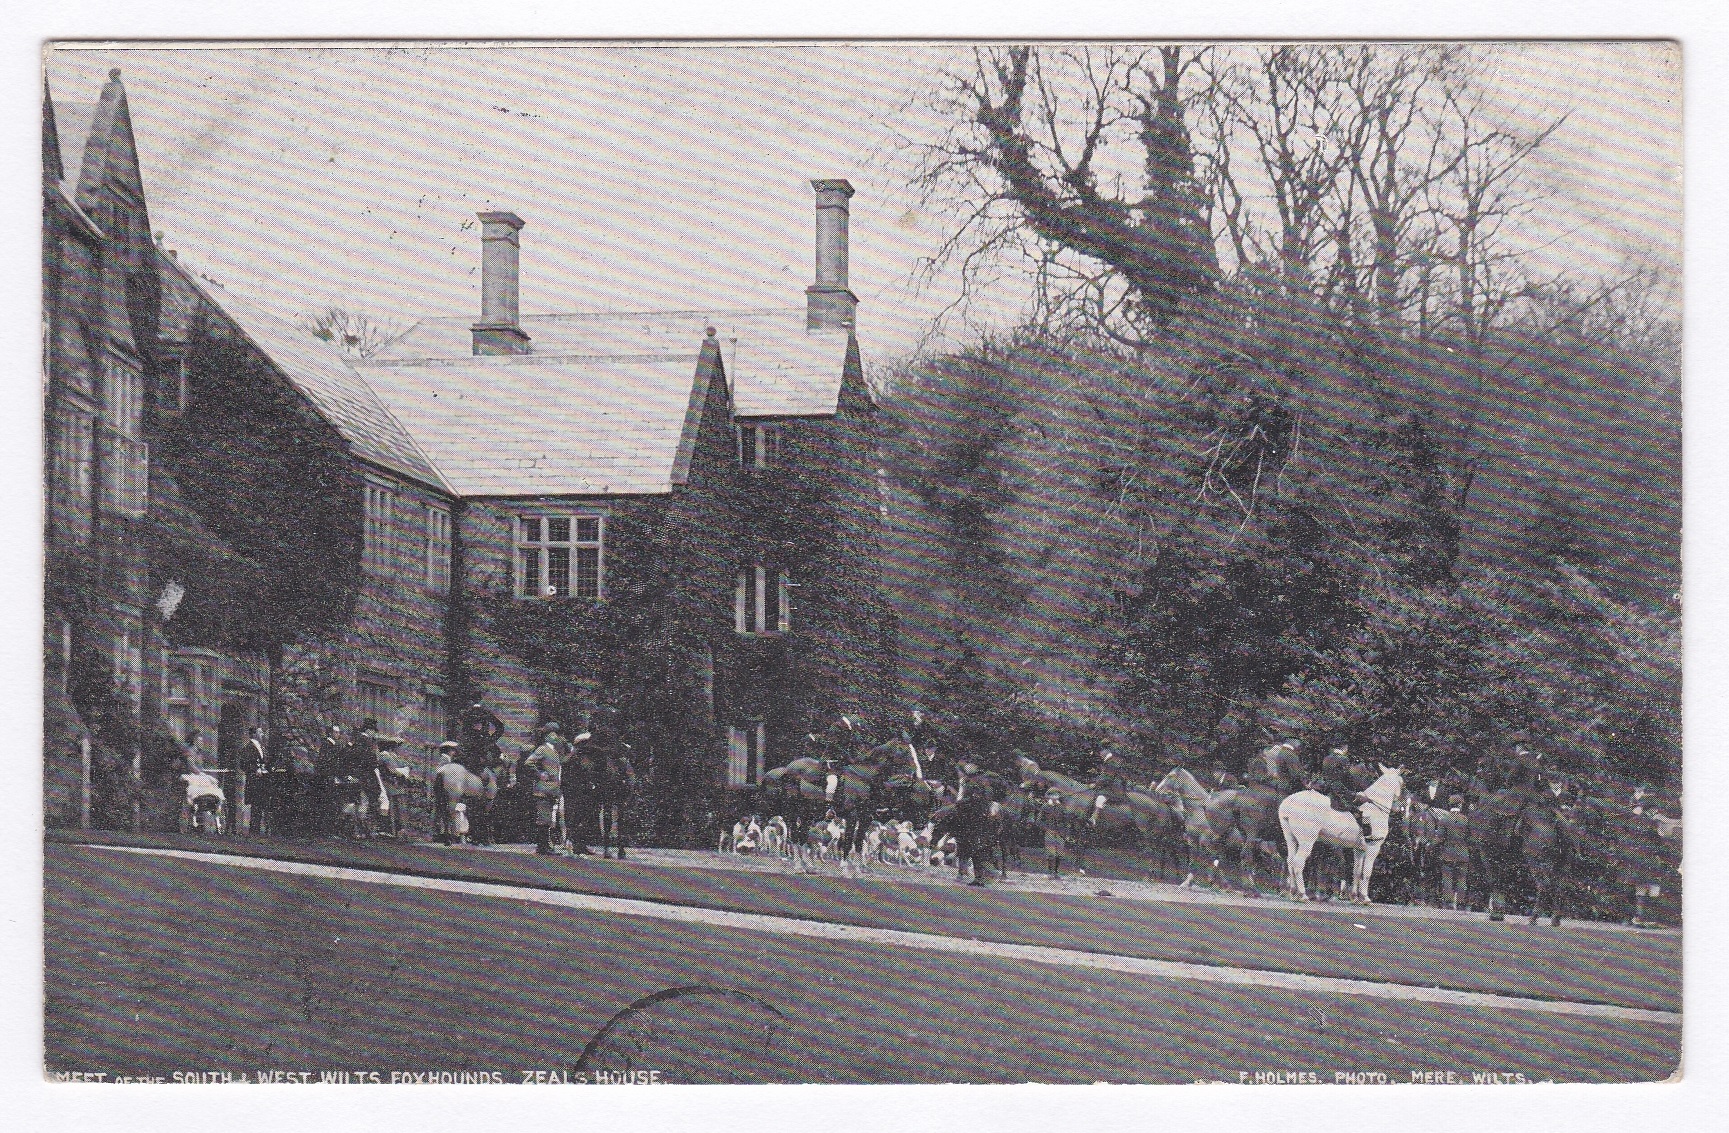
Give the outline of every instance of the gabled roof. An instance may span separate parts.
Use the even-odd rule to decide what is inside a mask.
[[[572,359],[684,357],[693,367],[709,326],[715,327],[738,416],[819,416],[835,414],[847,356],[847,331],[806,331],[806,310],[800,309],[550,314],[522,316],[520,325],[530,338],[531,354],[519,357],[518,364]],[[375,360],[452,360],[472,357],[471,318],[432,318],[419,321],[375,356]]]
[[[102,231],[76,201],[76,183],[67,179],[67,157],[72,158],[74,173],[81,162],[94,108],[79,108],[75,110],[55,103],[45,96],[43,104],[43,166],[45,191],[51,186],[59,205],[89,234],[100,240],[103,236]],[[62,129],[60,115],[68,113],[79,115],[81,110],[81,122],[75,122],[73,131]]]
[[[356,457],[447,492],[450,486],[404,428],[340,350],[225,289],[200,283],[188,266],[166,256],[158,256],[158,265],[186,282],[235,325],[345,438]],[[171,311],[183,305],[164,303]]]
[[[67,198],[76,201],[77,190],[96,111],[96,104],[78,104],[54,101],[51,105],[59,145],[62,173],[60,184]]]
[[[603,358],[473,357],[456,360],[368,360],[356,368],[421,445],[459,496],[496,496],[666,493],[682,479],[680,449],[686,438],[697,360],[692,354]]]

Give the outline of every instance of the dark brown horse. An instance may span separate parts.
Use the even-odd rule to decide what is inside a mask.
[[[1129,836],[1139,851],[1161,853],[1161,846],[1182,839],[1182,823],[1175,807],[1146,793],[1130,791],[1125,802],[1099,806],[1099,791],[1090,785],[1053,771],[1041,769],[1034,760],[1022,756],[1018,761],[1021,780],[1047,791],[1055,788],[1060,798],[1061,812],[1076,854],[1077,869],[1084,873],[1087,848],[1096,832],[1114,832]]]
[[[611,857],[615,848],[618,860],[626,860],[629,840],[627,826],[628,808],[636,790],[637,778],[630,756],[630,748],[618,735],[616,719],[611,713],[597,713],[589,733],[578,737],[571,749],[570,766],[563,787],[568,814],[597,814],[602,858]]]
[[[812,736],[813,746],[836,755],[828,762],[816,756],[803,756],[765,774],[758,790],[764,808],[786,819],[795,868],[814,873],[808,854],[808,835],[812,826],[832,813],[844,825],[840,847],[843,869],[849,872],[855,859],[861,871],[868,869],[863,848],[865,834],[879,802],[895,793],[908,797],[921,794],[914,784],[922,782],[920,765],[909,744],[897,739],[857,754],[847,753],[842,745],[820,744]],[[886,785],[892,780],[900,780],[907,777],[892,793]]]
[[[1524,861],[1526,835],[1531,824],[1546,812],[1551,826],[1557,806],[1553,795],[1540,786],[1540,774],[1534,759],[1517,766],[1503,768],[1504,785],[1490,790],[1485,783],[1477,801],[1469,812],[1472,855],[1488,894],[1488,914],[1491,921],[1502,921],[1508,893],[1519,880]]]
[[[1531,889],[1531,923],[1535,926],[1544,907],[1550,912],[1552,927],[1561,924],[1561,894],[1564,881],[1570,872],[1577,848],[1577,838],[1567,817],[1557,810],[1544,806],[1533,806],[1526,810],[1521,844],[1522,858]]]
[[[1234,845],[1237,851],[1239,875],[1250,894],[1260,894],[1256,862],[1263,860],[1279,870],[1284,840],[1278,817],[1279,804],[1289,795],[1305,789],[1306,773],[1294,747],[1288,744],[1275,744],[1252,758],[1245,770],[1244,781],[1230,800],[1228,808],[1221,806],[1213,817],[1213,832],[1221,854]]]

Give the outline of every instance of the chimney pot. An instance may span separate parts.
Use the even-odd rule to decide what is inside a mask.
[[[845,179],[823,179],[810,182],[816,195],[816,280],[807,290],[807,329],[849,329],[853,324],[858,300],[849,288],[848,278],[850,198],[854,195],[854,188]]]
[[[525,221],[510,211],[485,211],[477,214],[481,224],[482,256],[482,307],[480,321],[472,326],[473,352],[477,355],[524,354],[529,352],[529,338],[519,325],[519,233]]]

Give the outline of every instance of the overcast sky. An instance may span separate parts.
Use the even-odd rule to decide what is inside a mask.
[[[847,177],[854,183],[852,285],[861,300],[861,334],[874,361],[889,362],[913,349],[931,318],[954,298],[952,278],[918,291],[913,278],[952,218],[916,209],[897,135],[932,137],[942,125],[917,109],[920,97],[966,49],[955,45],[461,48],[418,44],[397,48],[116,48],[50,51],[47,78],[57,102],[94,101],[110,67],[124,72],[154,228],[209,276],[291,315],[337,304],[397,323],[419,315],[479,313],[477,209],[509,207],[523,216],[522,301],[524,312],[797,306],[812,275],[812,177]],[[1502,52],[1497,89],[1513,119],[1534,123],[1569,113],[1540,170],[1555,193],[1534,232],[1548,270],[1605,271],[1630,247],[1674,259],[1680,251],[1680,58],[1670,45],[1526,45]],[[1010,321],[1020,294],[1008,283],[985,317]]]

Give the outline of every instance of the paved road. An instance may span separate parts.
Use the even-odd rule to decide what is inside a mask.
[[[1522,1074],[1531,1079],[1619,1081],[1664,1078],[1679,1061],[1678,941],[1624,934],[1530,932],[1461,921],[1449,946],[1410,968],[1354,962],[1432,924],[1308,915],[1302,910],[1156,905],[1006,893],[979,894],[901,886],[888,903],[880,885],[766,875],[741,894],[740,878],[625,864],[477,860],[464,868],[497,876],[448,885],[381,869],[365,881],[316,864],[296,873],[53,843],[47,847],[47,1055],[51,1069],[160,1074],[214,1072],[496,1073],[513,1082],[524,1069],[569,1069],[610,1016],[631,1002],[672,987],[727,987],[754,997],[670,999],[646,1006],[614,1028],[600,1056],[630,1045],[638,1068],[658,1067],[670,1077],[832,1081],[1238,1081],[1239,1074],[1373,1072],[1406,1082],[1413,1071]],[[1343,978],[1378,981],[1375,995],[1326,982]],[[1409,990],[1438,984],[1467,990],[1463,998]],[[762,1018],[774,1023],[768,1046],[750,1036]],[[1311,941],[1310,951],[1273,948],[1276,939]],[[1549,1001],[1512,1010],[1502,995]],[[1311,981],[1268,974],[1273,967],[1320,977]],[[1334,938],[1356,943],[1355,952],[1325,947]],[[428,852],[390,851],[425,865]],[[1199,958],[1191,948],[1201,938],[1216,946]],[[1276,952],[1283,965],[1252,962]]]

